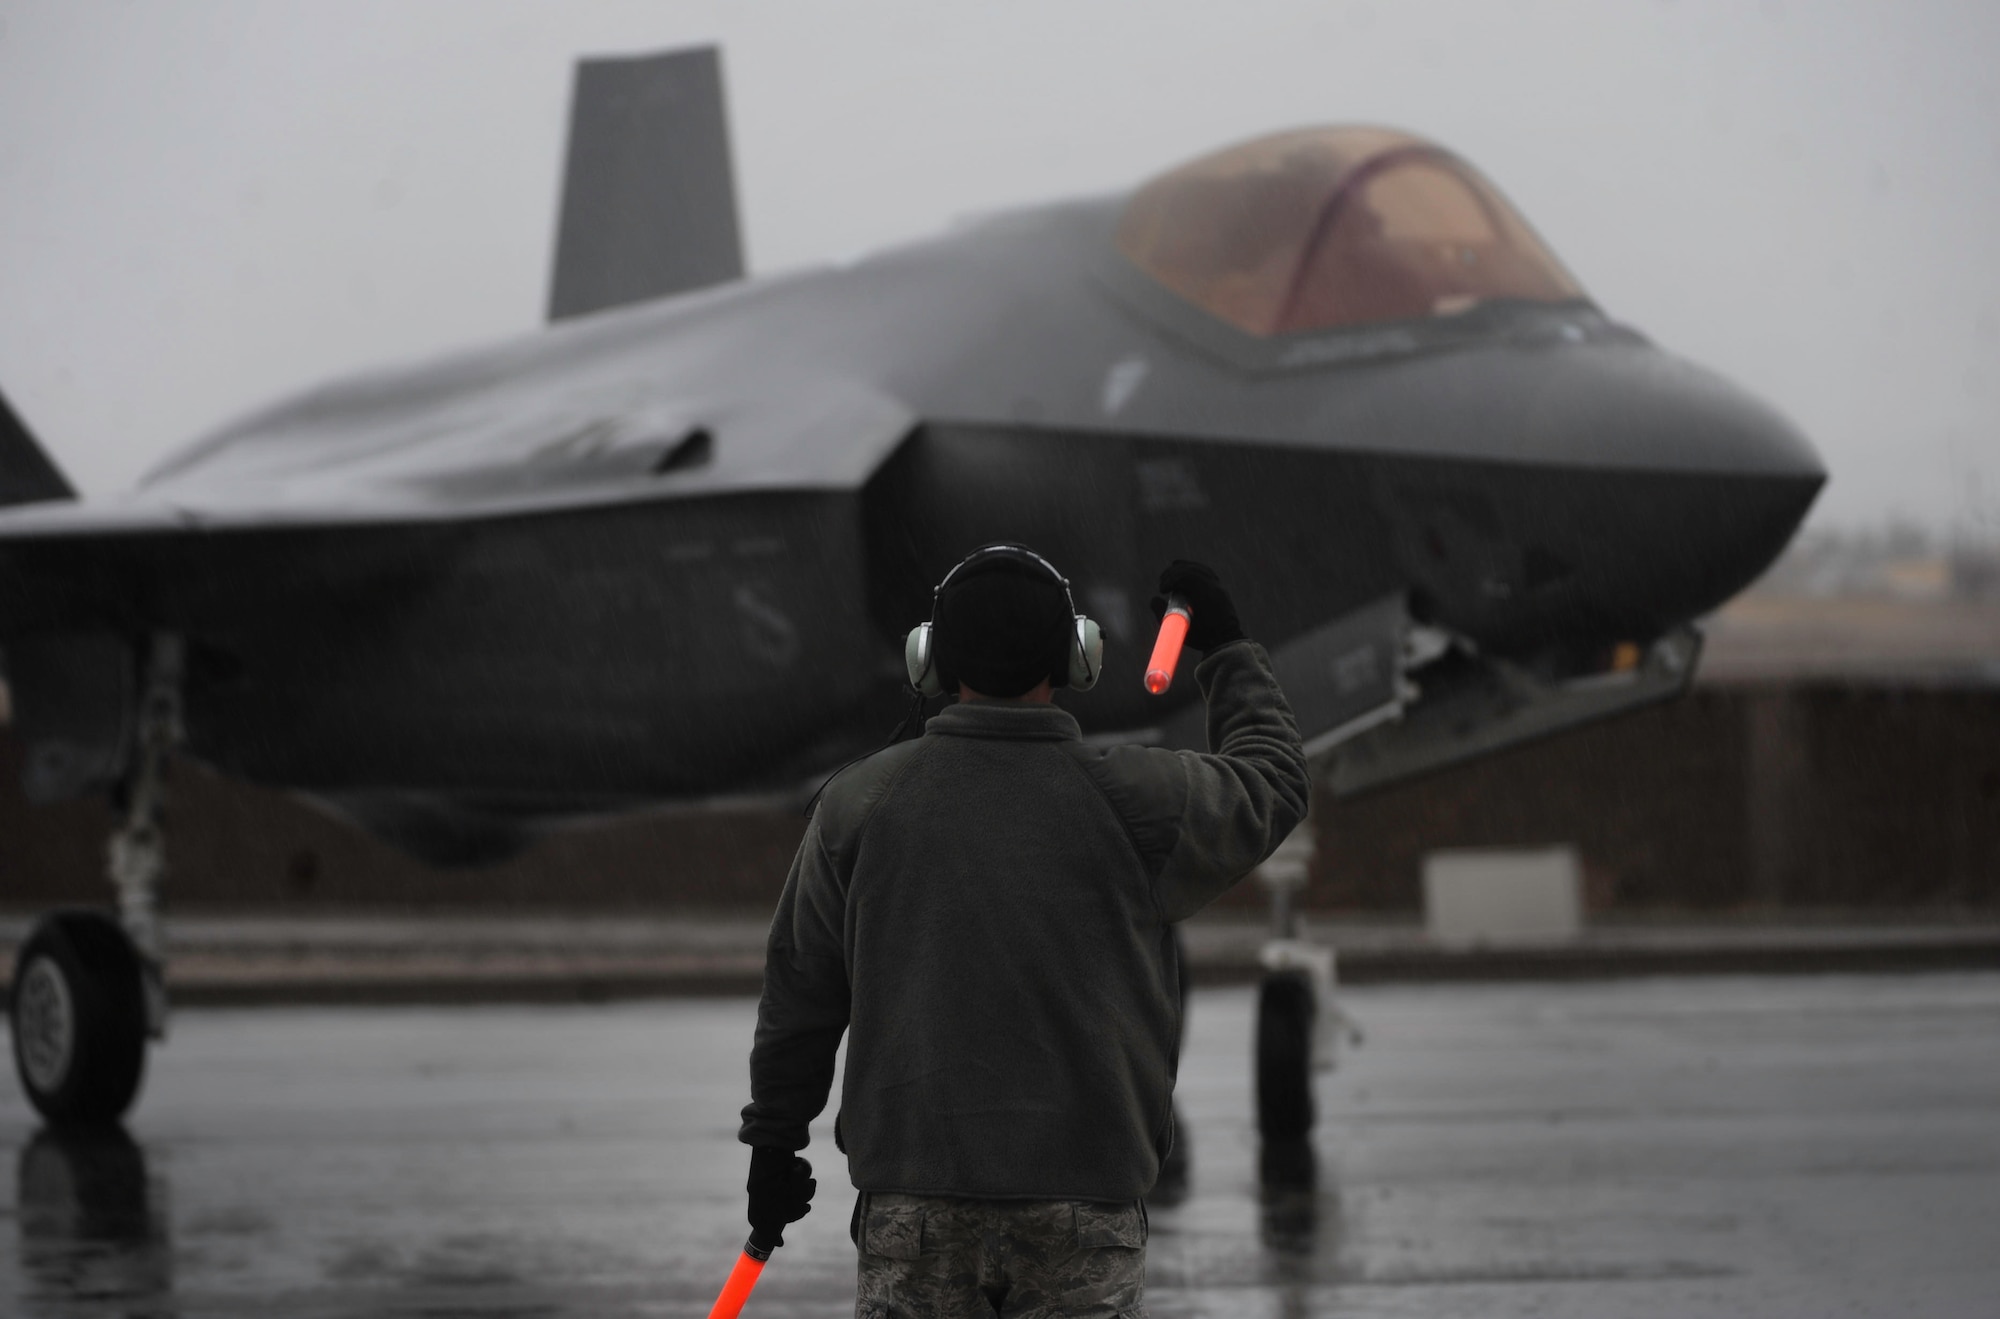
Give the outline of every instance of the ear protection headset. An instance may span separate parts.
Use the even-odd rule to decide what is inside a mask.
[[[1092,688],[1101,673],[1103,641],[1099,623],[1077,612],[1069,582],[1046,559],[1024,546],[998,542],[975,550],[947,573],[934,590],[931,619],[914,627],[907,635],[905,649],[906,669],[911,687],[926,698],[944,694],[943,680],[937,670],[934,635],[938,603],[946,589],[968,568],[1000,558],[1026,565],[1061,586],[1072,623],[1068,647],[1065,681],[1059,684],[1081,692]]]

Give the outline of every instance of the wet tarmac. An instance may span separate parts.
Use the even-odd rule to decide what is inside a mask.
[[[755,994],[760,985],[770,911],[745,909],[638,913],[501,915],[488,912],[178,913],[171,922],[168,975],[175,1001],[195,1005],[583,1002],[683,994]],[[1689,919],[1685,913],[1594,918],[1576,937],[1543,943],[1446,947],[1410,917],[1314,919],[1306,937],[1337,950],[1343,983],[1633,978],[1672,974],[1831,974],[2000,969],[2000,919],[1980,911],[1787,909]],[[1187,961],[1199,984],[1248,983],[1258,977],[1271,919],[1262,910],[1212,908],[1182,926]],[[0,912],[0,972],[11,975],[13,955],[36,917],[28,912]]]
[[[1375,986],[1346,994],[1369,1039],[1320,1084],[1321,1124],[1310,1152],[1261,1159],[1250,1117],[1251,992],[1219,989],[1197,996],[1181,1084],[1195,1171],[1184,1199],[1153,1205],[1149,1297],[1154,1316],[1798,1316],[1995,1316],[2000,1298],[2000,975],[1656,979],[1606,984]],[[742,1238],[743,1153],[734,1141],[753,1003],[714,998],[583,1007],[200,1009],[179,1014],[126,1136],[63,1139],[42,1131],[10,1083],[1,1092],[0,1315],[703,1316]],[[815,1140],[822,1200],[771,1264],[746,1316],[851,1315],[850,1204],[826,1121]]]

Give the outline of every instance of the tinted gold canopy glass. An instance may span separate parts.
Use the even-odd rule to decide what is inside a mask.
[[[1143,185],[1127,206],[1117,231],[1117,246],[1138,268],[1182,298],[1243,331],[1265,337],[1371,323],[1452,315],[1492,298],[1560,302],[1584,298],[1583,291],[1503,197],[1464,162],[1428,142],[1393,130],[1349,127],[1298,130],[1241,143],[1182,166]]]

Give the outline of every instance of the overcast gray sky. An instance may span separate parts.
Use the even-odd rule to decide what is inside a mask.
[[[92,494],[120,489],[180,442],[259,402],[346,370],[518,332],[538,324],[545,300],[572,59],[721,42],[752,271],[826,261],[922,234],[968,212],[1125,186],[1175,161],[1245,136],[1306,123],[1382,122],[1426,134],[1468,157],[1512,197],[1609,313],[1763,394],[1813,436],[1835,475],[1814,520],[1854,526],[1898,514],[2000,537],[2000,75],[2000,6],[1984,0],[1141,0],[620,2],[616,0],[0,0],[0,385],[70,475]]]

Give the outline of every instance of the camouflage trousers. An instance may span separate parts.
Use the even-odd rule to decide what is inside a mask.
[[[863,1193],[856,1206],[852,1229],[859,1256],[856,1315],[864,1319],[1144,1319],[1143,1286],[1147,1221],[1143,1203],[1112,1204],[1071,1201],[976,1200],[889,1193]]]

